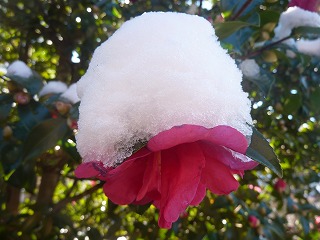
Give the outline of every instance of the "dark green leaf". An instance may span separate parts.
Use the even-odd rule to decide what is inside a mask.
[[[8,94],[1,94],[0,97],[0,122],[3,121],[5,121],[9,114],[12,107],[13,100],[12,95]]]
[[[32,193],[33,192],[35,187],[36,187],[36,176],[34,164],[35,163],[31,162],[27,164],[21,164],[16,170],[10,177],[8,181],[10,184],[18,188],[25,188],[27,191]]]
[[[57,118],[59,119],[49,119],[42,122],[32,129],[32,130],[28,136],[23,149],[23,157],[24,161],[28,161],[37,157],[44,152],[53,147],[57,144],[57,141],[64,137],[68,130],[68,127],[65,119]]]
[[[310,102],[312,110],[316,112],[317,114],[320,110],[320,88],[317,88],[315,91],[311,92],[310,97]]]
[[[293,35],[300,35],[298,36],[304,35],[302,36],[311,35],[309,34],[314,35],[320,35],[320,28],[318,27],[309,27],[303,26],[305,27],[298,27],[294,29],[293,30]]]
[[[261,133],[257,131],[258,130],[253,127],[252,126],[253,132],[250,145],[247,150],[246,155],[254,160],[267,167],[271,170],[275,172],[279,177],[282,177],[282,170],[278,159],[272,148],[269,144],[269,142],[265,139]]]
[[[215,29],[216,35],[220,38],[218,39],[223,39],[229,36],[242,28],[250,26],[257,26],[250,23],[239,21],[232,21],[228,22],[220,23],[215,24]]]
[[[305,217],[301,216],[300,218],[300,222],[303,228],[304,232],[305,235],[309,234],[310,230],[309,222]]]
[[[47,119],[50,115],[48,109],[41,104],[37,102],[32,102],[32,103],[25,106],[18,106],[17,111],[18,109],[18,113],[20,120],[13,129],[14,131],[14,136],[19,139],[24,141],[26,137],[34,126],[35,126],[45,119]]]
[[[284,113],[287,114],[292,114],[298,111],[298,110],[301,106],[302,102],[302,96],[299,94],[293,94],[295,95],[290,95],[286,100],[284,104]]]
[[[30,94],[33,95],[37,94],[41,89],[43,87],[43,83],[40,76],[35,72],[33,72],[33,75],[27,78],[25,78],[18,76],[15,75],[11,76],[10,77],[11,80],[17,83],[23,87],[27,89]]]

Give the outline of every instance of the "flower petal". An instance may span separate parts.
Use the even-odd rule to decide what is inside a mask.
[[[150,155],[149,156],[145,163],[146,164],[146,168],[143,179],[143,183],[141,189],[140,189],[136,199],[137,203],[138,202],[147,197],[150,199],[155,200],[160,198],[161,176],[161,152],[157,152]]]
[[[195,195],[192,201],[191,201],[190,205],[195,206],[199,205],[202,201],[206,194],[206,185],[200,181]]]
[[[139,158],[133,158],[128,160],[124,162],[120,165],[113,169],[109,171],[106,178],[106,182],[103,187],[105,193],[112,202],[122,205],[129,204],[135,201],[138,194],[142,186],[144,173],[146,169],[146,161],[149,155]]]
[[[211,142],[205,141],[201,141],[201,144],[200,144],[206,158],[213,158],[219,161],[234,170],[246,170],[251,169],[255,167],[259,164],[248,157],[240,153],[224,147],[216,145]],[[215,157],[215,156],[219,156],[220,157]]]
[[[172,224],[167,224],[167,222],[171,223],[177,220],[182,212],[189,206],[196,194],[201,176],[201,173],[204,166],[205,160],[201,149],[197,143],[190,143],[186,144],[182,144],[168,150],[162,151],[161,162],[161,195],[160,206],[159,227],[167,228]]]
[[[86,178],[97,177],[100,175],[105,176],[106,172],[106,170],[104,167],[102,162],[94,161],[90,162],[85,162],[79,165],[75,170],[75,176],[78,178]]]
[[[233,191],[234,191],[238,188],[239,184],[237,180],[233,177],[231,169],[219,161],[213,158],[208,159],[207,157],[206,160],[206,164],[203,172],[201,181],[206,185],[209,190],[215,194],[228,194]]]
[[[224,146],[233,150],[241,153],[245,153],[248,146],[248,144],[245,136],[235,129],[231,127],[222,125],[214,127],[209,129],[201,126],[193,125],[187,125],[176,126],[168,130],[161,132],[149,140],[147,147],[152,151],[158,151],[166,149],[185,143],[195,142],[201,140],[206,140],[211,142],[214,144]]]

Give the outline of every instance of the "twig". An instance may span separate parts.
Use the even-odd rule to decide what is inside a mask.
[[[57,212],[61,210],[63,208],[69,203],[73,201],[79,200],[80,199],[87,195],[88,195],[94,192],[103,186],[104,182],[100,182],[100,183],[89,189],[83,192],[82,193],[75,196],[66,198],[57,203],[53,208],[52,212]]]
[[[268,45],[265,46],[261,48],[256,51],[254,51],[240,58],[243,60],[245,59],[254,57],[258,55],[264,51],[273,47],[278,44],[291,38],[291,36],[287,36],[287,37],[281,39],[277,41],[273,42]]]
[[[247,0],[239,10],[234,16],[230,18],[231,21],[236,20],[245,10],[250,4],[252,1],[253,0]]]

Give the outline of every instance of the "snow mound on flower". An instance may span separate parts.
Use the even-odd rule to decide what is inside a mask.
[[[275,29],[274,31],[275,35],[275,39],[278,40],[286,37],[289,36],[294,28],[303,26],[316,27],[320,27],[320,17],[318,13],[307,11],[298,7],[289,7],[286,11],[281,14],[280,17],[278,25]]]
[[[68,86],[64,83],[60,81],[51,81],[44,85],[44,86],[39,93],[40,98],[41,97],[48,94],[57,94],[65,92],[68,88]]]
[[[228,125],[238,130],[246,136],[251,136],[251,129],[247,123],[251,124],[252,120],[250,115],[251,105],[247,93],[244,93],[241,86],[242,76],[234,61],[220,45],[211,24],[205,18],[179,13],[169,13],[154,12],[146,13],[127,22],[95,51],[86,74],[78,81],[78,94],[81,100],[80,109],[79,130],[76,136],[78,149],[85,162],[92,161],[102,161],[107,167],[119,163],[132,154],[136,144],[149,139],[162,131],[184,124],[200,125],[209,128],[219,125]]]
[[[71,84],[67,90],[60,96],[63,99],[65,99],[71,103],[74,104],[80,101],[80,100],[77,94],[77,87],[76,83],[72,84]]]
[[[16,76],[24,78],[28,78],[32,76],[33,74],[32,70],[23,62],[19,60],[15,60],[17,61],[12,62],[9,66],[7,70],[7,76]]]
[[[299,52],[309,55],[313,56],[317,56],[320,57],[320,38],[314,40],[310,40],[302,39],[296,42],[296,47]]]
[[[259,75],[260,71],[260,67],[259,66],[256,62],[256,61],[252,59],[248,59],[241,62],[239,66],[244,76],[246,76],[250,78],[253,78]]]

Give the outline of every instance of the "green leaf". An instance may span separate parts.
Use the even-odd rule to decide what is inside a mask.
[[[64,137],[68,130],[68,127],[65,119],[60,118],[56,119],[49,119],[42,122],[33,128],[28,136],[24,145],[23,152],[23,157],[24,161],[28,161],[33,159],[37,157],[44,152],[51,148],[55,146],[60,139]]]
[[[27,78],[25,78],[15,75],[9,76],[11,80],[17,83],[23,87],[27,89],[30,94],[33,95],[37,94],[43,86],[43,83],[41,77],[35,72],[33,72],[33,75]]]
[[[251,142],[247,150],[246,155],[254,160],[267,167],[274,172],[280,177],[282,177],[282,170],[280,165],[279,160],[273,150],[269,143],[258,130],[253,127],[252,126],[253,132]]]
[[[317,113],[320,111],[320,88],[317,88],[315,91],[311,92],[310,97],[310,102],[312,110]]]
[[[320,28],[318,27],[296,27],[298,28],[294,28],[292,32],[293,32],[293,35],[310,35],[308,34],[316,35],[320,35]]]
[[[0,97],[0,122],[5,121],[9,114],[12,107],[13,99],[11,94],[1,94]]]
[[[36,186],[36,175],[34,163],[30,163],[26,164],[23,164],[18,167],[10,177],[8,180],[9,183],[14,186],[18,188],[25,188],[28,192],[33,193]]]
[[[298,93],[299,94],[290,95],[286,100],[284,104],[284,113],[287,114],[292,114],[298,111],[302,104],[302,96]]]
[[[230,22],[219,23],[215,24],[215,31],[220,40],[226,38],[235,32],[244,27],[253,26],[257,26],[250,23],[239,21],[228,21]]]

